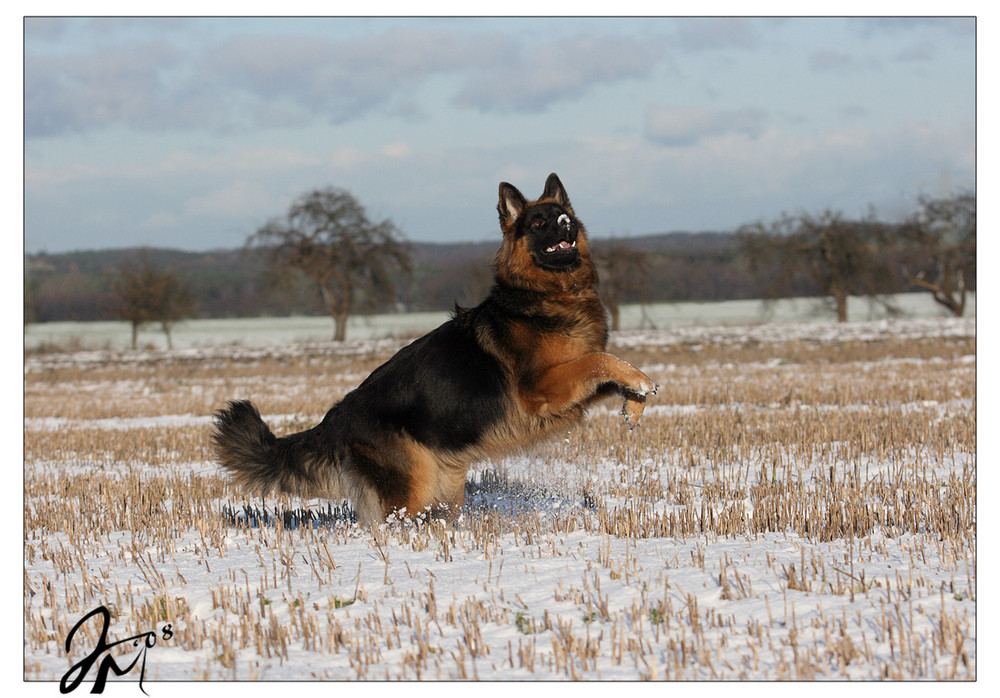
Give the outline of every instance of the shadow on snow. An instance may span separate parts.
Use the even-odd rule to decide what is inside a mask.
[[[506,474],[495,470],[486,470],[473,474],[473,478],[466,481],[466,496],[463,512],[464,517],[494,514],[513,518],[526,514],[544,514],[587,506],[588,502],[566,498],[554,493],[542,486],[510,479]],[[343,523],[352,524],[356,522],[355,513],[346,500],[336,504],[332,502],[314,507],[292,507],[280,504],[268,506],[262,498],[256,503],[227,503],[222,506],[221,515],[226,525],[234,527],[275,527],[280,520],[282,528],[290,530],[305,526],[315,529],[328,527]]]

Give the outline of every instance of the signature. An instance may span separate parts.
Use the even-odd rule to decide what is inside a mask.
[[[95,681],[90,693],[99,694],[103,692],[110,671],[117,676],[122,676],[130,672],[140,662],[139,688],[144,694],[148,695],[142,686],[148,649],[155,646],[158,634],[154,631],[149,631],[115,642],[108,642],[107,634],[110,623],[110,613],[106,607],[102,605],[90,612],[78,621],[69,632],[65,645],[69,654],[73,638],[79,628],[92,617],[99,616],[103,623],[96,647],[82,659],[71,667],[60,681],[60,692],[64,694],[73,692],[86,677],[93,665],[100,660]],[[127,666],[122,667],[110,653],[111,649],[128,643],[140,648]],[[161,630],[162,640],[167,641],[173,636],[172,624],[167,623]],[[118,660],[125,658],[121,655]]]

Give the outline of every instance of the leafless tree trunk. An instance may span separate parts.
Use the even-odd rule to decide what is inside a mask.
[[[847,322],[848,317],[847,312],[847,294],[842,289],[839,288],[830,290],[833,297],[835,302],[835,309],[838,322]]]
[[[929,281],[923,277],[923,271],[911,276],[908,269],[904,269],[904,276],[910,284],[922,288],[931,292],[933,300],[946,308],[956,317],[962,317],[966,306],[966,289],[963,271],[941,268],[937,274],[938,282]]]
[[[340,293],[333,293],[327,285],[321,285],[321,292],[324,302],[334,323],[333,341],[345,342],[352,295],[350,286],[343,288]]]
[[[919,259],[917,271],[912,273],[907,265],[903,267],[903,274],[908,283],[931,292],[934,301],[946,308],[958,318],[964,314],[967,298],[967,275],[974,279],[976,255],[976,199],[974,193],[964,193],[949,198],[935,199],[921,198],[919,211],[903,225],[901,237],[904,243],[910,245]]]

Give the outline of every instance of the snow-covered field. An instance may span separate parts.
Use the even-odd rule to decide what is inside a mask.
[[[613,349],[643,367],[662,387],[635,433],[622,428],[614,404],[593,410],[586,423],[564,438],[501,462],[478,464],[470,475],[466,510],[458,524],[394,522],[370,531],[352,524],[337,503],[288,499],[246,500],[212,463],[206,437],[211,411],[228,398],[253,397],[277,432],[305,427],[404,341],[366,339],[341,346],[320,342],[184,346],[173,351],[106,349],[29,355],[25,361],[24,678],[56,682],[97,642],[99,627],[81,629],[68,659],[63,644],[72,625],[99,604],[110,610],[109,642],[151,631],[161,634],[145,656],[145,688],[156,696],[155,680],[476,679],[977,679],[976,571],[975,322],[970,319],[927,318],[849,323],[810,322],[692,325],[622,332],[613,337]]]
[[[769,304],[756,300],[666,303],[622,306],[621,322],[622,330],[692,328],[723,325],[811,323],[829,324],[833,315],[820,299],[781,299]],[[175,348],[197,349],[231,345],[254,346],[291,344],[330,340],[333,328],[332,320],[326,316],[275,318],[197,319],[179,322],[173,330],[173,344]],[[25,349],[34,349],[48,345],[63,347],[76,345],[81,349],[124,349],[130,346],[131,328],[126,322],[54,322],[28,325],[25,329]],[[440,325],[449,315],[444,312],[351,316],[348,323],[348,337],[351,341],[418,336]],[[893,295],[888,299],[906,318],[944,317],[945,312],[926,292]],[[862,298],[852,297],[847,300],[850,320],[868,321],[886,318],[885,308]],[[156,325],[148,325],[139,332],[140,346],[162,349],[167,346],[165,335]],[[975,316],[975,293],[969,295],[967,316]]]

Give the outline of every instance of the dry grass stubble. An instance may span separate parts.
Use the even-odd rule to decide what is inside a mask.
[[[53,679],[69,668],[61,645],[74,621],[98,603],[108,605],[121,637],[173,622],[172,652],[189,658],[178,678],[265,678],[293,665],[300,678],[475,678],[489,666],[489,677],[804,678],[975,678],[975,337],[896,340],[882,341],[638,347],[622,354],[641,365],[662,387],[637,432],[624,436],[615,406],[599,411],[571,434],[521,457],[478,467],[469,484],[469,512],[454,528],[431,522],[360,531],[324,504],[277,498],[262,504],[278,517],[270,525],[250,526],[241,512],[261,514],[262,502],[245,500],[212,465],[206,437],[208,415],[226,399],[250,395],[283,431],[309,425],[383,358],[294,354],[209,362],[193,357],[161,362],[33,363],[25,373],[25,677]],[[543,575],[551,564],[573,570],[529,599],[500,580],[514,574]],[[719,541],[745,541],[744,554],[711,555]],[[465,586],[441,579],[450,565],[476,579]]]

